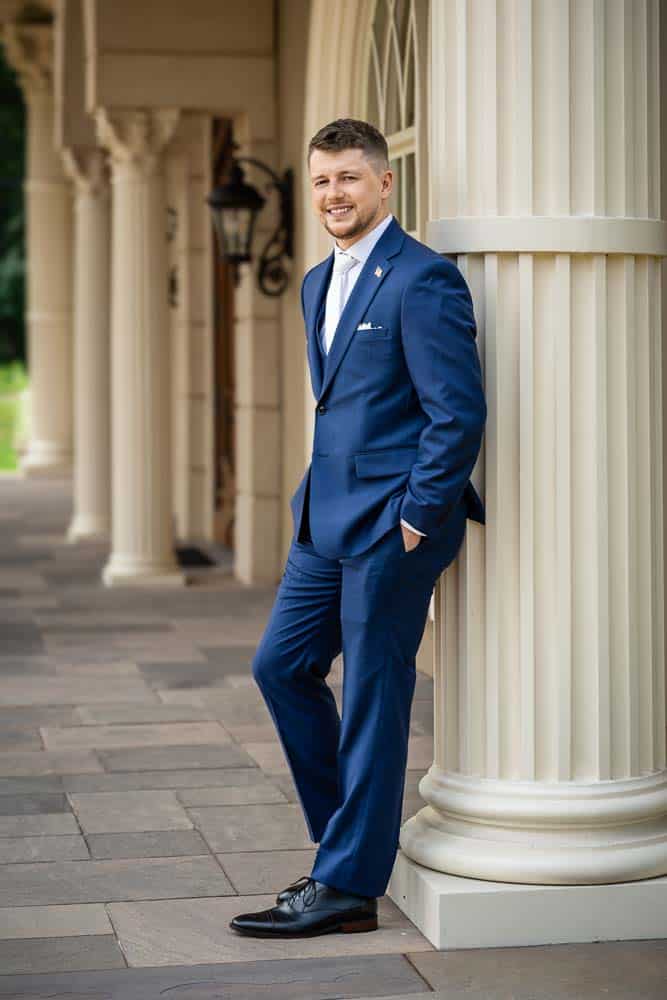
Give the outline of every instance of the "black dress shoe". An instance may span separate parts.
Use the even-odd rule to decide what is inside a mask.
[[[237,916],[230,923],[230,927],[239,933],[256,937],[304,937],[336,932],[352,933],[377,930],[377,900],[373,897],[365,897],[348,894],[328,886],[309,877],[302,885],[271,909]]]
[[[310,877],[306,876],[302,876],[279,893],[276,897],[276,902],[279,903],[287,899],[295,892],[299,889],[305,886],[306,883],[310,881]]]

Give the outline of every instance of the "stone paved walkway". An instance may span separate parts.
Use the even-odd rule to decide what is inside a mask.
[[[0,998],[78,997],[87,1000],[150,1000],[167,995],[178,1000],[332,998],[502,998],[667,997],[667,952],[664,941],[437,953],[387,897],[380,902],[381,929],[374,933],[276,942],[237,937],[226,926],[232,914],[269,905],[276,891],[309,869],[314,854],[275,731],[250,675],[250,661],[273,600],[274,588],[244,587],[232,579],[229,557],[214,569],[195,571],[192,586],[180,591],[104,589],[98,581],[106,550],[101,545],[67,545],[63,540],[71,506],[67,484],[0,478]],[[419,676],[414,706],[404,813],[410,816],[419,805],[417,782],[430,763],[432,747],[432,684]],[[331,684],[340,699],[341,663],[335,663]]]

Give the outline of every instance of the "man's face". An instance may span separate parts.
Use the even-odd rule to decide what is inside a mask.
[[[393,178],[392,171],[388,169],[377,173],[361,149],[353,149],[331,152],[315,149],[311,154],[309,166],[313,207],[324,227],[335,239],[341,249],[346,249],[372,229],[388,214],[387,200],[391,194]]]

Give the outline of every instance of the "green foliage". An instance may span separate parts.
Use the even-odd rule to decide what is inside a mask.
[[[28,386],[28,377],[25,366],[21,361],[14,361],[13,362],[0,365],[0,396],[3,396],[20,392]]]
[[[24,302],[25,294],[23,177],[25,169],[24,152],[25,113],[22,96],[13,73],[6,63],[0,46],[0,298],[0,362],[25,358]]]
[[[0,365],[0,471],[16,470],[18,463],[15,447],[16,441],[24,416],[22,411],[24,404],[21,394],[28,384],[28,378],[23,362],[15,361],[8,364]]]

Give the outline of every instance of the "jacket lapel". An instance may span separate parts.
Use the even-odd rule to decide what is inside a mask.
[[[400,251],[406,234],[394,218],[380,238],[366,261],[342,312],[329,353],[326,357],[324,369],[324,378],[317,401],[325,394],[352,340],[358,324],[362,319],[379,288],[393,267],[390,259]]]
[[[313,292],[310,308],[307,312],[306,322],[307,342],[307,349],[313,392],[316,399],[320,396],[323,377],[323,354],[317,339],[317,317],[328,287],[331,273],[333,268],[334,252],[318,266],[317,275],[313,283]]]

